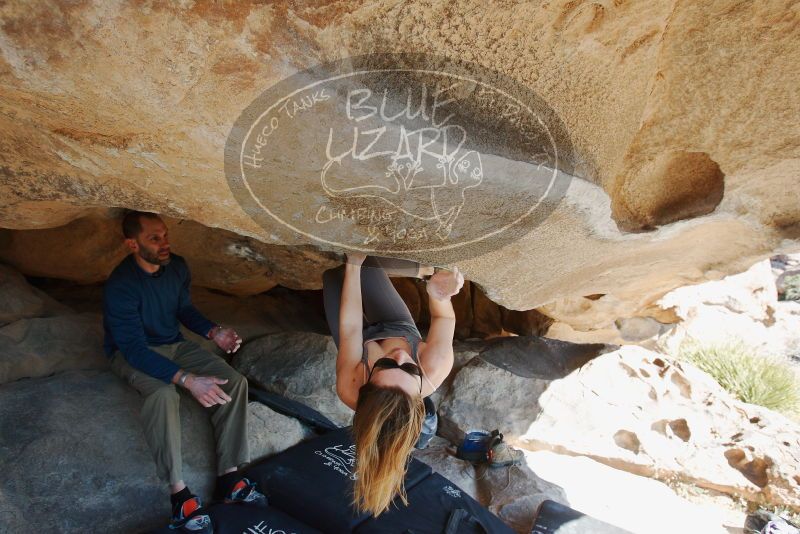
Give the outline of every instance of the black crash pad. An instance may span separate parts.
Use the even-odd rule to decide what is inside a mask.
[[[326,533],[339,534],[348,532],[367,519],[369,514],[356,514],[351,506],[355,459],[353,443],[349,427],[329,432],[298,444],[261,462],[247,467],[244,472],[249,479],[256,482],[269,499],[270,504],[314,527]],[[405,482],[407,491],[431,474],[431,467],[413,458],[409,464]]]
[[[620,528],[593,518],[562,504],[546,499],[538,508],[531,534],[584,534],[588,533],[597,534],[629,534],[631,533]]]
[[[410,503],[405,507],[401,503],[375,518],[370,518],[355,529],[356,534],[514,534],[514,531],[488,510],[453,483],[436,472],[406,492]]]
[[[211,505],[207,509],[196,512],[198,514],[207,513],[213,522],[214,534],[321,534],[317,530],[273,507],[263,508],[246,504],[220,504]],[[184,534],[184,530],[178,529],[174,530],[166,526],[153,532],[152,534]]]

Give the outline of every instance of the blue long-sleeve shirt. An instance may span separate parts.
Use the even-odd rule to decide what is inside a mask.
[[[109,359],[118,348],[130,365],[149,375],[169,383],[181,366],[147,347],[173,343],[185,340],[180,331],[179,322],[195,333],[205,337],[214,325],[193,306],[190,296],[190,272],[183,257],[171,253],[171,261],[153,275],[143,270],[135,260],[134,255],[130,254],[113,270],[104,286],[104,350]]]

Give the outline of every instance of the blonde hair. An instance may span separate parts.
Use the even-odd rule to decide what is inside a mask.
[[[421,397],[410,395],[400,388],[381,387],[368,383],[360,388],[352,427],[356,456],[356,478],[354,485],[353,506],[361,513],[367,512],[377,516],[387,510],[395,496],[399,495],[404,504],[408,504],[404,486],[404,480],[410,454],[419,437],[425,415],[424,403]]]

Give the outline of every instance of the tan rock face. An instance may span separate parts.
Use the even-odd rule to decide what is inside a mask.
[[[778,300],[778,294],[776,274],[781,271],[772,269],[768,259],[754,265],[747,271],[712,282],[679,288],[662,297],[661,304],[675,310],[680,319],[675,328],[659,338],[658,343],[662,352],[669,354],[679,354],[682,350],[694,344],[707,347],[722,347],[739,344],[755,354],[782,362],[797,363],[800,352],[800,302]]]
[[[337,425],[345,426],[351,423],[353,411],[341,402],[336,392],[335,366],[337,350],[331,337],[307,332],[285,332],[258,338],[239,351],[232,360],[232,365],[258,387],[306,403],[319,411]]]
[[[108,359],[102,351],[103,330],[100,317],[93,314],[71,314],[52,317],[23,319],[0,328],[0,385],[24,378],[41,377],[73,369],[100,369],[105,370],[109,369]]]
[[[721,0],[706,4],[668,1],[506,3],[502,9],[478,0],[458,3],[439,0],[424,5],[374,1],[299,5],[197,2],[182,7],[114,5],[98,1],[75,4],[7,2],[0,9],[0,173],[0,227],[25,231],[82,224],[93,208],[123,207],[145,209],[231,233],[186,242],[187,250],[207,242],[223,248],[242,236],[247,248],[267,259],[213,254],[195,268],[198,284],[246,295],[278,283],[297,288],[319,287],[319,274],[327,265],[311,251],[260,250],[258,244],[323,246],[300,235],[278,240],[239,207],[226,183],[223,167],[224,142],[237,116],[262,91],[299,70],[324,60],[371,52],[427,52],[473,61],[509,76],[537,93],[566,125],[580,174],[550,217],[512,244],[463,262],[464,276],[485,288],[488,298],[509,309],[526,310],[598,293],[614,297],[614,320],[637,315],[674,287],[739,271],[774,251],[797,251],[800,216],[800,93],[796,90],[800,50],[796,6],[775,2],[742,3]],[[113,240],[95,250],[24,234],[37,251],[22,250],[14,233],[2,256],[25,273],[100,280],[116,257]],[[413,259],[436,265],[436,254],[420,254]],[[499,210],[508,199],[485,200]]]
[[[487,363],[491,352],[485,351],[458,372],[440,408],[444,431],[456,425],[459,430],[500,426],[511,443],[532,450],[548,450],[564,454],[588,457],[616,468],[667,481],[674,478],[752,501],[799,509],[797,472],[800,447],[800,427],[793,421],[769,409],[737,401],[706,374],[689,364],[668,359],[639,347],[627,346],[597,357],[565,375],[523,377]],[[525,338],[509,339],[501,361],[513,360],[511,348]],[[541,354],[529,351],[538,358],[526,361],[542,361]],[[504,391],[499,397],[491,391]]]
[[[543,448],[570,454],[586,455],[609,465],[639,474],[665,479],[675,476],[701,486],[752,500],[798,509],[797,456],[800,446],[800,429],[796,423],[773,411],[735,400],[707,375],[688,364],[661,359],[639,347],[624,347],[617,352],[605,355],[588,364],[581,372],[551,387],[539,399],[543,412],[519,439],[524,446],[535,449]],[[614,384],[612,388],[592,398],[586,391],[598,392],[602,384]],[[626,407],[622,409],[616,402],[625,397]]]
[[[126,531],[150,531],[163,526],[163,485],[156,476],[154,464],[137,415],[141,409],[142,400],[136,392],[110,371],[90,370],[72,370],[44,378],[18,381],[5,385],[0,393],[0,418],[5,428],[13,428],[14,432],[3,432],[0,438],[5,450],[14,451],[0,458],[0,464],[8,476],[2,480],[3,531],[15,532],[30,530],[53,532],[120,528]],[[181,430],[184,441],[182,449],[183,473],[187,483],[206,502],[212,499],[215,480],[214,434],[208,415],[198,403],[185,399],[180,405]],[[253,461],[277,453],[308,437],[310,433],[296,420],[279,414],[254,401],[248,405],[248,444]],[[66,495],[75,495],[74,502],[86,498],[76,510],[86,511],[97,505],[98,518],[102,516],[99,507],[118,501],[120,509],[132,509],[109,519],[87,519],[85,514],[62,510],[58,513],[32,513],[33,495],[48,496],[45,479],[62,476],[64,480],[58,497],[43,497],[54,505]],[[86,477],[113,477],[121,488],[105,493],[100,506],[96,490],[92,497],[85,497]],[[31,477],[25,486],[7,487],[5,481],[25,479],[23,473],[34,468],[42,477]],[[105,466],[102,475],[94,475],[99,464]]]
[[[53,299],[49,295],[30,286],[22,275],[9,267],[0,265],[0,294],[4,295],[0,303],[0,327],[18,320],[36,317],[46,317],[63,313],[69,311],[66,307]]]
[[[215,230],[191,221],[163,217],[167,226],[172,251],[186,258],[190,266],[193,283],[209,288],[222,290],[235,295],[251,295],[266,291],[279,284],[294,289],[309,289],[318,287],[318,273],[337,264],[330,253],[320,252],[308,246],[291,247],[267,244],[223,230]],[[59,227],[39,230],[0,231],[0,260],[12,265],[25,274],[65,279],[87,284],[103,281],[129,252],[123,241],[120,219],[114,211],[92,210],[90,214]]]
[[[656,226],[713,212],[723,197],[724,189],[724,175],[717,164],[706,153],[681,151],[661,154],[641,170],[639,174],[618,185],[618,192],[612,204],[614,217],[623,229],[652,229]]]
[[[524,463],[511,470],[483,468],[457,458],[452,455],[450,443],[440,438],[434,438],[428,448],[414,451],[415,458],[431,466],[435,472],[441,474],[501,518],[517,532],[529,532],[539,505],[546,499],[562,502],[567,501],[563,491],[558,485],[552,484],[538,476],[536,472]]]

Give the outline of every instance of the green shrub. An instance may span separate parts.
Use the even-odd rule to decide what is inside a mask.
[[[778,361],[774,358],[758,355],[754,349],[741,342],[730,342],[725,344],[705,345],[690,341],[682,344],[679,358],[690,362],[713,377],[722,387],[741,401],[759,405],[793,416],[800,414],[800,381],[794,371],[788,364]]]
[[[789,300],[800,301],[800,273],[795,275],[787,276],[784,280],[784,294],[782,300]]]

